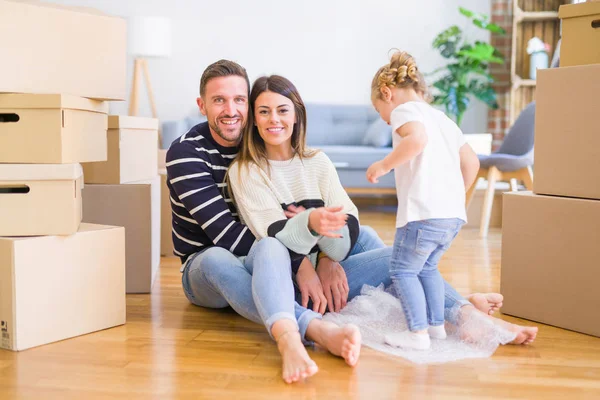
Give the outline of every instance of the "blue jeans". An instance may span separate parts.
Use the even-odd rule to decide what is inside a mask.
[[[224,308],[230,306],[240,315],[259,324],[264,324],[270,335],[272,325],[281,318],[296,321],[303,340],[307,343],[305,336],[309,323],[315,318],[322,318],[320,314],[300,306],[294,299],[294,292],[289,251],[275,238],[264,238],[255,245],[243,262],[229,251],[219,247],[213,247],[191,256],[183,272],[182,283],[185,294],[189,301],[196,305],[209,308]]]
[[[430,326],[444,325],[445,291],[444,281],[438,269],[438,264],[442,256],[449,248],[464,222],[460,219],[452,218],[450,219],[433,219],[410,222],[403,227],[397,229],[393,248],[393,252],[390,264],[390,275],[396,292],[402,304],[408,326],[411,331],[425,330]]]
[[[382,284],[386,287],[390,286],[392,282],[389,271],[393,248],[385,245],[374,229],[368,226],[361,226],[358,239],[348,258],[340,263],[345,272],[348,281],[349,291],[348,301],[359,295],[364,284],[376,287]],[[449,310],[455,307],[460,307],[471,304],[463,297],[450,285],[444,280],[444,289],[445,309]],[[301,294],[296,287],[296,301],[301,304]],[[450,318],[456,317],[457,313],[448,313]],[[456,323],[456,321],[450,320],[449,322]]]
[[[294,315],[304,342],[309,343],[305,337],[309,323],[315,318],[321,318],[319,314],[300,306],[300,296],[291,308],[287,299],[294,296],[294,289],[291,277],[291,264],[287,250],[276,239],[266,238],[256,244],[249,256],[243,262],[227,250],[219,247],[213,247],[191,256],[183,272],[182,281],[184,292],[189,301],[195,305],[210,308],[225,308],[230,306],[239,314],[247,319],[266,326],[269,332],[274,321],[281,316],[288,318]],[[349,287],[349,300],[360,294],[363,284],[378,286],[383,283],[386,287],[390,285],[389,265],[392,252],[392,248],[385,245],[372,228],[361,225],[359,236],[350,256],[341,264],[346,273]],[[446,284],[445,288],[446,308],[470,304],[456,292],[450,285]],[[257,306],[255,298],[261,298]]]

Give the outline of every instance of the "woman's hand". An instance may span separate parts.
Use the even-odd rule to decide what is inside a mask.
[[[348,297],[349,289],[347,277],[343,268],[339,263],[332,260],[327,257],[324,257],[319,260],[316,271],[322,285],[324,293],[326,298],[329,311],[338,312],[346,306]]]
[[[309,217],[308,227],[320,235],[335,238],[341,238],[341,235],[334,232],[340,229],[345,225],[348,218],[346,214],[341,212],[343,208],[342,206],[336,206],[334,207],[321,207],[312,211]]]
[[[313,303],[313,311],[324,314],[327,306],[327,300],[324,294],[321,282],[314,268],[309,259],[305,256],[296,275],[296,280],[302,295],[302,306],[307,308],[309,299],[311,299]]]
[[[378,179],[391,171],[387,168],[383,160],[381,160],[372,164],[368,169],[366,173],[367,180],[371,183],[378,183]]]
[[[283,211],[288,219],[292,218],[298,214],[306,210],[303,206],[299,206],[289,205],[287,209]]]

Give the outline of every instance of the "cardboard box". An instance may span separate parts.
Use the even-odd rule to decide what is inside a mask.
[[[174,249],[172,237],[172,211],[170,201],[170,194],[167,185],[167,179],[166,170],[159,170],[161,181],[160,183],[161,197],[161,256],[168,256],[166,257],[174,256]]]
[[[600,64],[600,2],[587,2],[578,4],[562,5],[559,9],[559,16],[562,20],[562,36],[560,52],[560,67],[594,64]]]
[[[535,140],[534,193],[543,194],[600,199],[600,101],[597,96],[600,91],[600,65],[585,66],[538,70],[537,99],[535,125]]]
[[[168,149],[158,149],[158,168],[159,170],[163,170],[166,169],[166,156]]]
[[[126,317],[125,290],[125,249],[123,228],[116,227],[82,224],[78,232],[69,236],[43,236],[28,238],[0,238],[0,313],[1,327],[0,348],[18,351],[124,324]]]
[[[600,201],[535,195],[529,191],[504,194],[501,281],[501,292],[504,296],[503,313],[591,335],[600,336],[600,321],[598,307],[600,303],[600,291],[597,286],[600,281],[600,230],[597,225],[600,220]]]
[[[0,163],[27,163],[50,164],[77,163],[89,161],[105,161],[107,157],[107,123],[108,103],[69,95],[0,94]]]
[[[82,199],[81,192],[83,184],[83,175],[81,166],[77,164],[49,165],[30,164],[0,164],[0,236],[70,235],[77,232],[82,219]]]
[[[146,293],[150,292],[158,271],[160,260],[160,180],[158,174],[153,180],[120,185],[87,184],[83,191],[83,222],[121,226],[125,227],[126,247],[126,293]]]
[[[152,179],[158,174],[157,161],[158,119],[113,115],[108,117],[108,139],[107,161],[83,164],[84,176],[85,183],[120,184]]]
[[[170,194],[167,185],[166,156],[168,149],[158,149],[158,171],[161,178],[161,256],[168,256],[166,257],[174,256],[174,249],[172,237],[172,211],[170,201]]]
[[[78,96],[104,100],[124,100],[126,96],[126,48],[127,42],[126,21],[121,18],[109,16],[94,9],[81,7],[70,7],[38,1],[24,0],[0,0],[0,37],[4,38],[2,46],[2,61],[0,65],[0,92],[33,93],[65,93]]]

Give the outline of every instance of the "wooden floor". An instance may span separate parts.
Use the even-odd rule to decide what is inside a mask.
[[[350,370],[341,360],[321,351],[309,350],[321,370],[316,376],[301,384],[285,385],[280,378],[280,359],[276,349],[263,328],[238,316],[232,310],[212,311],[190,305],[182,293],[177,259],[163,259],[160,276],[151,295],[128,295],[127,300],[127,325],[17,353],[0,350],[0,399],[24,398],[39,399],[213,399],[217,398],[248,399],[382,399],[405,398],[465,399],[469,397],[495,399],[510,398],[539,399],[600,399],[600,339],[542,325],[537,340],[531,347],[503,346],[489,359],[471,360],[439,365],[420,366],[364,348],[358,366]],[[493,230],[487,240],[478,239],[477,230],[463,230],[440,265],[444,277],[463,293],[499,290],[500,233]],[[375,227],[386,242],[391,243],[394,232],[393,207],[382,209],[387,212],[362,210],[361,222]]]

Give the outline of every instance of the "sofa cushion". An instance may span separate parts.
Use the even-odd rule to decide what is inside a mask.
[[[161,148],[168,149],[172,143],[174,141],[194,126],[202,122],[206,121],[206,117],[201,114],[196,110],[193,114],[183,119],[179,120],[166,121],[161,124]]]
[[[189,116],[185,118],[186,127],[187,129],[186,131],[198,124],[206,121],[207,119],[206,117],[201,114],[198,113],[197,115]],[[185,133],[187,132],[183,132],[181,134]]]
[[[380,118],[372,122],[369,126],[363,139],[362,144],[367,146],[380,147],[387,147],[391,146],[392,142],[392,127]]]
[[[310,103],[306,105],[307,113],[307,142],[310,146],[331,145],[361,145],[367,130],[370,124],[377,116],[372,110],[372,106],[362,105],[334,105]]]
[[[338,170],[347,169],[364,169],[366,174],[366,169],[373,163],[384,158],[393,149],[390,147],[383,147],[377,148],[369,146],[354,146],[332,145],[326,145],[322,146],[313,146],[322,150],[332,161]]]
[[[338,169],[338,175],[342,184],[345,188],[365,188],[369,189],[386,188],[395,188],[395,178],[393,172],[387,174],[379,178],[379,182],[375,184],[370,183],[366,178],[366,169]]]
[[[330,107],[324,105],[306,104],[307,120],[307,143],[310,145],[318,145],[327,144],[328,140],[328,136],[332,136],[333,126],[333,118]]]

